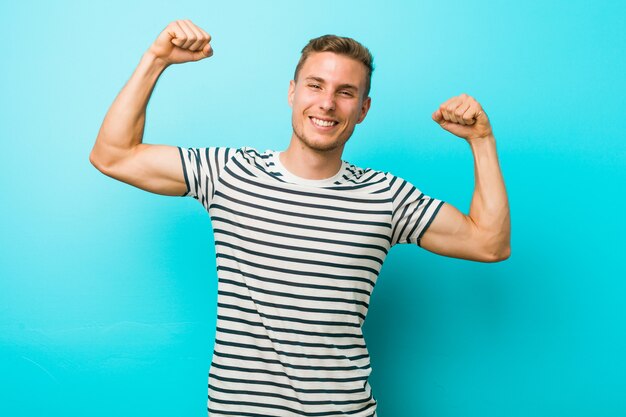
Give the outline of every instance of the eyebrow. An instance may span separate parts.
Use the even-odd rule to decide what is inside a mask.
[[[354,85],[350,84],[342,84],[338,86],[338,89],[351,89],[357,91],[358,91],[358,87]],[[313,76],[310,76],[306,77],[306,80],[311,80],[316,81],[321,83],[325,83],[325,80],[322,78]]]

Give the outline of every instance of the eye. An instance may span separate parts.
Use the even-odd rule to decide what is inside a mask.
[[[344,91],[340,91],[340,95],[341,94],[348,97],[352,97],[352,93],[350,91],[342,90]]]
[[[319,84],[309,84],[308,86],[312,88],[320,88]]]

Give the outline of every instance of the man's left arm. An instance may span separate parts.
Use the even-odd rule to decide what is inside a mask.
[[[432,252],[446,256],[484,262],[495,262],[507,259],[510,255],[510,211],[504,182],[498,160],[495,140],[489,119],[479,103],[473,97],[463,94],[445,101],[433,114],[432,118],[444,129],[455,135],[465,139],[470,146],[474,159],[475,188],[470,207],[469,215],[465,215],[448,203],[444,204],[422,237],[420,246]]]

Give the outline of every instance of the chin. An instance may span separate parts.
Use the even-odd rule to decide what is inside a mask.
[[[306,129],[295,129],[295,124],[293,131],[296,137],[299,139],[300,143],[310,149],[321,152],[328,152],[344,146],[350,137],[346,138],[335,136],[330,136],[321,135],[316,132],[307,132]],[[342,133],[341,131],[336,133]]]
[[[337,139],[333,139],[327,140],[329,139],[310,140],[306,137],[304,138],[300,137],[301,142],[311,149],[318,151],[331,151],[343,146],[347,142]]]

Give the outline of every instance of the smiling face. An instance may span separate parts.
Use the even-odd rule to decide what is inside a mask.
[[[292,111],[292,123],[293,129],[292,140],[297,139],[302,145],[314,150],[323,151],[341,150],[354,131],[356,124],[361,123],[369,110],[371,99],[365,96],[367,70],[361,62],[345,56],[331,52],[317,52],[309,55],[299,72],[297,79],[290,82],[288,98]]]

